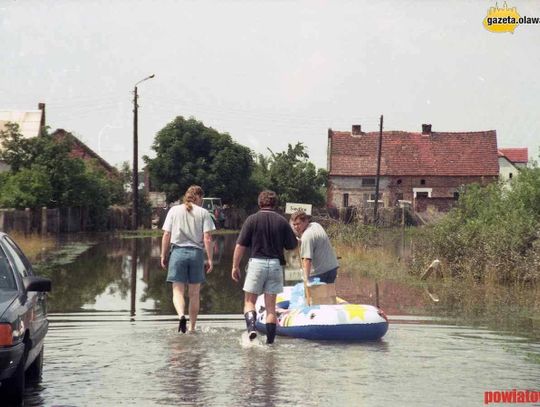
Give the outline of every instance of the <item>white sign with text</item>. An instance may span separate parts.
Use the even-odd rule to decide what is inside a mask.
[[[297,211],[304,211],[307,215],[311,215],[312,209],[312,205],[310,204],[296,203],[286,203],[285,213],[287,214],[291,214]]]

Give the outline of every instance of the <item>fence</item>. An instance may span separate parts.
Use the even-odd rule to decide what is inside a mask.
[[[99,225],[89,214],[87,209],[78,207],[70,208],[48,208],[34,209],[26,208],[25,210],[7,209],[0,209],[0,231],[8,232],[20,232],[25,234],[34,233],[69,233],[89,231],[93,231],[98,229],[105,230],[126,230],[131,228],[131,208],[125,207],[114,206],[107,209],[106,219]],[[150,219],[142,219],[143,225],[147,227],[150,225]]]

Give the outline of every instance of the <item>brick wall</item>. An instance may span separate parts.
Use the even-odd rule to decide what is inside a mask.
[[[440,208],[448,208],[452,205],[448,198],[454,198],[454,193],[458,191],[461,186],[474,183],[478,183],[482,185],[497,181],[498,178],[493,176],[489,177],[474,176],[468,177],[427,177],[394,176],[390,177],[381,177],[380,184],[381,199],[385,207],[391,207],[396,205],[398,199],[414,201],[414,188],[430,189],[431,198],[446,198],[438,200],[435,204]],[[374,193],[376,187],[361,187],[361,181],[362,177],[353,177],[331,176],[329,182],[327,197],[328,197],[327,205],[339,208],[343,203],[343,194],[349,193],[349,206],[364,206],[364,194],[369,193]]]

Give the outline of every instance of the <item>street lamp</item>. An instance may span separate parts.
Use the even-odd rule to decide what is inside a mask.
[[[138,98],[137,87],[140,83],[150,79],[154,78],[154,73],[136,83],[134,89],[134,110],[133,145],[133,171],[132,190],[133,202],[132,223],[132,227],[135,231],[137,229],[139,224],[138,215],[138,146],[138,107],[137,100]]]

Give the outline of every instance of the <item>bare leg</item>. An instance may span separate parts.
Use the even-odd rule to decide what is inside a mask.
[[[182,283],[172,283],[173,299],[173,303],[177,313],[179,317],[183,316],[185,311],[185,302],[184,295],[185,285]]]
[[[255,305],[257,298],[257,294],[246,292],[245,293],[244,312],[244,313],[255,310]]]
[[[269,294],[265,293],[264,296],[265,300],[266,316],[266,323],[273,323],[275,324],[277,320],[276,317],[276,295],[274,294]]]
[[[200,289],[201,283],[197,284],[189,284],[188,291],[189,289],[189,308],[190,324],[189,331],[194,331],[200,307]]]

